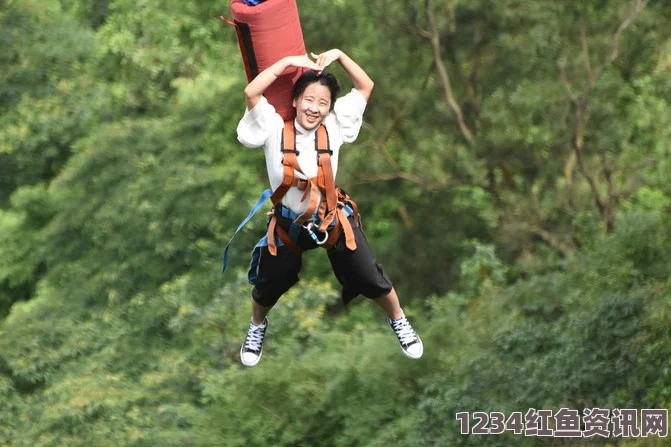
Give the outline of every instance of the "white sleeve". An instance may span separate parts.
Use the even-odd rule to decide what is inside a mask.
[[[252,148],[263,146],[267,140],[272,131],[279,127],[283,127],[283,121],[280,115],[276,113],[275,108],[269,103],[265,97],[262,97],[256,105],[251,110],[247,109],[237,128],[237,133],[238,141],[247,147]]]
[[[341,138],[344,143],[351,143],[356,139],[363,123],[363,114],[365,110],[367,102],[360,92],[353,88],[347,95],[337,99],[334,108],[334,112]]]

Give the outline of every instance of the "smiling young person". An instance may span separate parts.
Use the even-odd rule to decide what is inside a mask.
[[[297,282],[301,266],[301,252],[321,245],[325,247],[335,275],[343,287],[341,296],[346,304],[360,294],[373,300],[388,313],[387,321],[396,334],[404,354],[415,359],[422,357],[424,346],[404,314],[391,281],[373,255],[361,229],[356,204],[342,191],[334,187],[341,145],[354,142],[362,125],[364,109],[375,84],[361,67],[341,50],[333,49],[310,58],[306,55],[284,57],[257,75],[244,90],[247,108],[237,128],[238,140],[248,148],[263,147],[269,179],[273,192],[274,211],[269,223],[268,235],[257,244],[249,278],[253,284],[251,322],[241,350],[241,361],[246,366],[254,366],[259,362],[268,323],[267,314],[285,292]],[[293,99],[297,117],[287,124],[262,94],[289,67],[307,69],[294,84]],[[339,99],[340,87],[335,77],[323,70],[337,60],[351,78],[354,89]]]

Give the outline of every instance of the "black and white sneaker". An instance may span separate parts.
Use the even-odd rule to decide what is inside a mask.
[[[423,345],[421,340],[414,330],[405,316],[404,314],[400,319],[393,319],[389,316],[387,317],[387,321],[394,331],[399,341],[403,353],[408,357],[414,359],[419,359],[423,353]]]
[[[263,342],[268,323],[267,317],[264,320],[262,324],[257,326],[250,322],[249,330],[240,351],[240,356],[242,364],[249,367],[254,366],[260,361],[262,354]]]

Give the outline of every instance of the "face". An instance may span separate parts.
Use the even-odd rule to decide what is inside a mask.
[[[308,130],[315,128],[330,113],[331,95],[329,88],[317,82],[309,84],[301,96],[293,100],[293,104],[296,109],[296,120],[299,125]]]

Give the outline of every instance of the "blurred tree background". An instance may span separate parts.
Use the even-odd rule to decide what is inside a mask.
[[[262,152],[241,147],[234,132],[244,110],[245,76],[234,31],[218,17],[231,15],[227,2],[184,0],[0,0],[0,446],[338,446],[581,445],[662,446],[669,441],[658,438],[560,440],[519,435],[461,436],[455,413],[572,408],[670,408],[671,396],[671,64],[671,2],[651,0],[540,1],[512,0],[297,0],[307,49],[316,53],[338,46],[360,63],[376,82],[358,142],[343,149],[339,182],[358,202],[372,248],[394,281],[406,311],[425,342],[424,358],[412,362],[402,355],[380,309],[361,298],[344,310],[324,252],[308,253],[301,282],[273,309],[263,362],[252,370],[241,367],[238,354],[249,320],[250,290],[244,276],[252,246],[265,231],[265,218],[254,218],[231,249],[232,270],[220,276],[221,251],[267,182]],[[351,87],[342,69],[333,67],[347,90]]]

